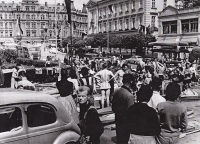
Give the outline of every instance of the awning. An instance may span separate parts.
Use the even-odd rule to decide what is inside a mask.
[[[148,43],[148,46],[189,46],[189,43],[187,42],[168,42],[159,41],[155,42],[152,42]]]

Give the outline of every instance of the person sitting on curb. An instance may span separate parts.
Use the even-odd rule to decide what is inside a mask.
[[[80,105],[80,112],[79,116],[80,122],[80,126],[82,134],[80,141],[80,143],[83,143],[83,139],[86,139],[86,141],[89,141],[88,144],[100,144],[100,137],[102,134],[104,130],[103,124],[102,123],[100,119],[97,111],[95,107],[90,104],[89,100],[89,96],[90,88],[86,86],[80,86],[78,89],[77,93],[78,97],[78,101]]]

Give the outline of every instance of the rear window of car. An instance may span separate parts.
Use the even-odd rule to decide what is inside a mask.
[[[0,133],[12,131],[16,131],[21,129],[22,127],[22,116],[21,109],[17,107],[8,107],[4,108],[0,108]]]
[[[27,111],[27,115],[28,127],[35,127],[42,126],[54,123],[55,121],[56,123],[56,115],[54,110],[51,106],[47,105],[42,105],[38,104],[36,105],[32,105],[28,106]]]

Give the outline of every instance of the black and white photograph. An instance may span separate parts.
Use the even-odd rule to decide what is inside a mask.
[[[0,144],[200,144],[200,0],[0,0]]]

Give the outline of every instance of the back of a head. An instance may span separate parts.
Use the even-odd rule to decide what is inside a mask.
[[[76,72],[73,68],[72,70],[71,68],[69,76],[73,79],[76,79],[77,77]]]
[[[149,102],[149,101],[153,94],[153,92],[152,88],[148,85],[142,85],[138,92],[137,93],[137,99],[140,103],[143,102]]]
[[[166,100],[173,101],[177,100],[181,93],[180,87],[177,83],[173,82],[169,83],[166,89]]]
[[[159,78],[154,76],[152,79],[151,84],[152,89],[156,91],[160,91],[162,84],[162,80]]]
[[[83,76],[87,76],[88,74],[88,68],[84,67],[81,69],[81,73]]]
[[[131,83],[133,80],[134,82],[134,78],[132,74],[125,74],[124,73],[122,82],[125,83]]]

